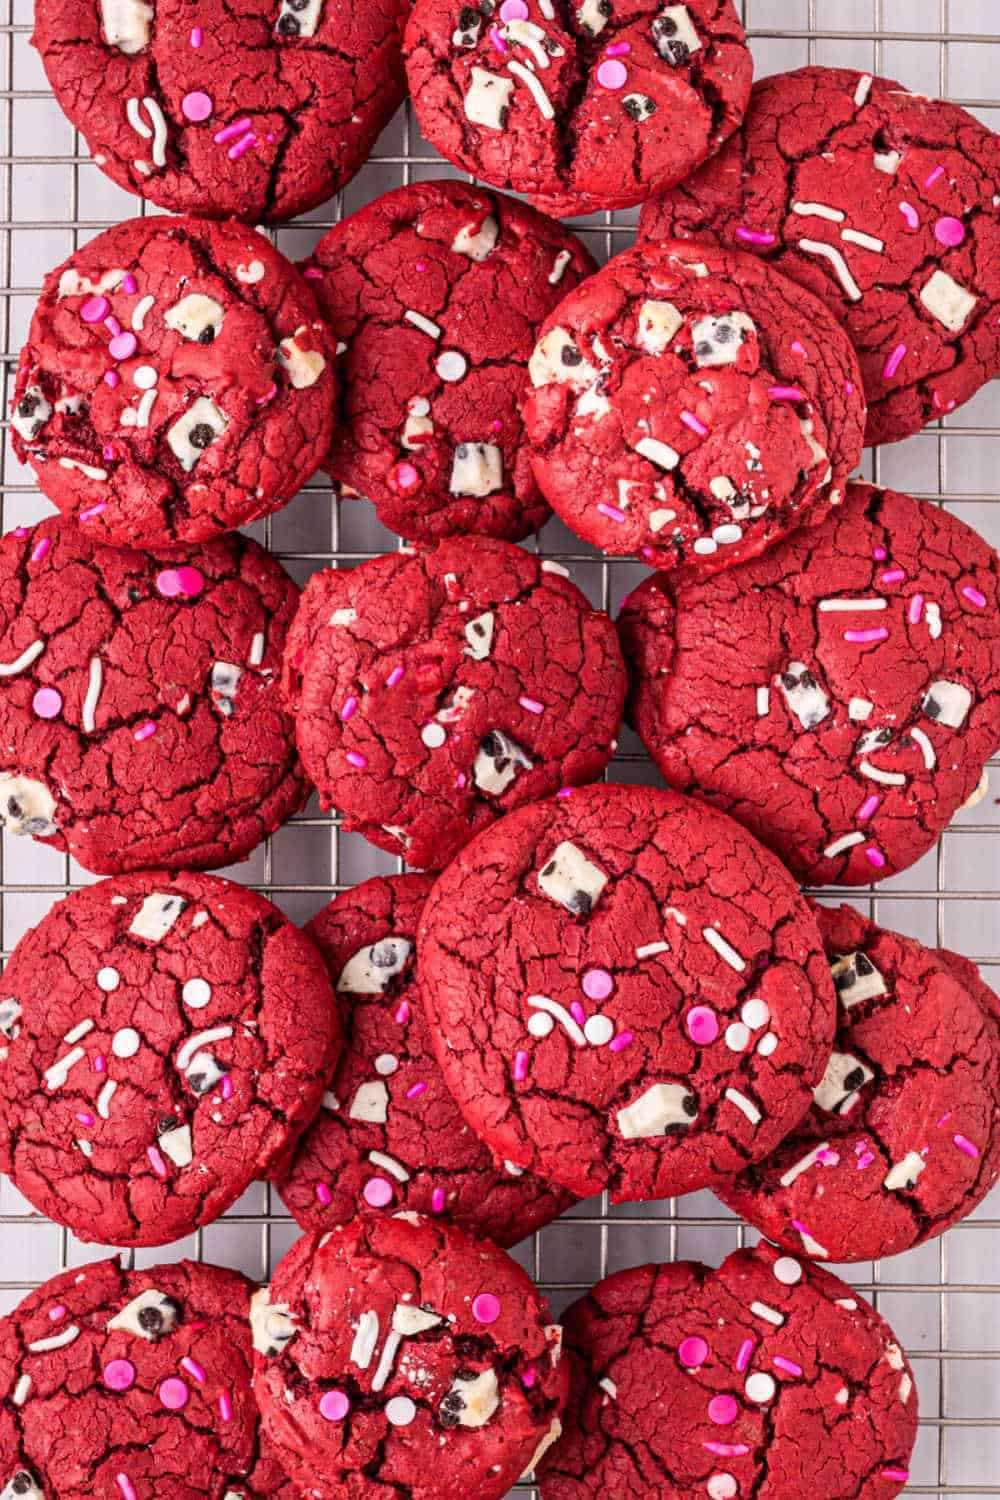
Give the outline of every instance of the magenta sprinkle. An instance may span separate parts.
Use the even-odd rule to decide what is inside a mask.
[[[491,424],[493,431],[499,432],[503,430],[503,422],[499,419],[494,419]]]
[[[882,1477],[903,1482],[909,1480],[909,1471],[897,1468],[887,1468],[880,1471]]]
[[[887,549],[883,546],[877,546],[873,551],[873,556],[876,561],[885,561],[887,558]]]
[[[232,1420],[232,1405],[230,1396],[228,1392],[224,1392],[219,1396],[218,1406],[221,1419],[224,1423]]]
[[[404,1025],[408,1021],[410,1014],[410,1006],[408,1001],[404,1000],[400,1004],[395,1013],[394,1018],[397,1024]]]
[[[158,1389],[159,1398],[163,1406],[168,1410],[175,1411],[183,1409],[189,1398],[189,1391],[184,1381],[177,1377],[170,1377],[162,1381]]]
[[[728,1394],[720,1394],[712,1398],[708,1404],[708,1415],[710,1420],[717,1425],[730,1425],[736,1420],[739,1410],[738,1405],[734,1397]]]
[[[622,1051],[630,1045],[634,1039],[633,1033],[627,1030],[614,1037],[609,1044],[609,1050],[615,1053]]]
[[[919,226],[920,220],[916,209],[909,203],[904,201],[899,204],[899,209],[910,229],[915,231]]]
[[[196,49],[201,47],[203,40],[203,31],[201,27],[197,26],[192,28],[189,39],[190,46]]]
[[[94,1122],[94,1116],[86,1112],[77,1112],[75,1116],[76,1120],[86,1126],[91,1126]],[[54,1316],[54,1312],[50,1312],[50,1317]]]
[[[304,268],[301,274],[308,279],[322,279],[323,273],[319,268],[313,266]]]
[[[573,794],[573,787],[564,786],[557,791],[556,796],[559,799],[567,799]]]
[[[332,1194],[329,1187],[326,1183],[320,1182],[315,1185],[314,1189],[316,1200],[323,1206],[328,1206],[332,1200]]]
[[[82,321],[88,324],[96,324],[102,322],[110,311],[110,305],[106,297],[99,295],[87,298],[80,307],[79,314]]]
[[[886,858],[882,852],[873,846],[868,846],[864,852],[870,864],[876,868],[883,868],[887,862]]]
[[[748,1367],[753,1353],[754,1345],[752,1340],[746,1339],[742,1344],[737,1356],[735,1364],[735,1369],[742,1374]]]
[[[229,148],[227,155],[232,160],[237,160],[247,151],[257,145],[257,137],[252,133],[245,135]]]
[[[349,764],[358,769],[362,769],[366,768],[368,763],[366,757],[358,752],[352,750],[346,753],[345,757]]]
[[[871,818],[871,817],[879,807],[881,799],[878,795],[873,794],[865,799],[858,811],[858,821],[863,822]]]
[[[528,1053],[522,1050],[518,1050],[515,1055],[513,1074],[515,1081],[521,1082],[526,1078],[528,1069]]]
[[[796,402],[805,401],[805,394],[799,388],[792,386],[778,386],[769,387],[767,393],[770,399],[777,401],[782,401],[786,400]]]
[[[704,1363],[709,1354],[709,1346],[703,1338],[696,1336],[689,1336],[682,1340],[678,1348],[678,1357],[681,1364],[687,1368],[698,1368]]]
[[[192,566],[183,566],[176,570],[177,579],[181,593],[189,597],[194,597],[200,594],[205,586],[204,576],[199,569]]]
[[[775,243],[777,238],[773,233],[750,230],[744,227],[738,227],[735,232],[736,238],[746,243],[767,246]]]
[[[220,1087],[221,1096],[224,1101],[233,1097],[233,1084],[230,1075],[226,1074],[222,1079]]]
[[[32,561],[37,562],[42,561],[49,551],[52,545],[51,539],[43,536],[32,553]]]
[[[386,680],[386,686],[390,688],[395,686],[402,678],[404,674],[404,668],[400,666],[396,666],[392,671]]]
[[[885,363],[883,374],[884,379],[892,379],[897,372],[907,352],[907,347],[904,343],[896,346]]]
[[[545,706],[540,702],[532,698],[525,696],[521,696],[518,700],[520,706],[527,711],[537,715],[545,712]]]
[[[102,1374],[105,1385],[112,1390],[120,1392],[127,1390],[131,1387],[135,1379],[135,1370],[131,1362],[125,1359],[116,1359],[110,1361],[104,1368]]]
[[[924,600],[922,594],[915,594],[910,601],[908,611],[908,619],[911,624],[917,624],[921,620],[923,609]]]
[[[506,42],[498,29],[495,26],[490,28],[490,39],[494,49],[501,53],[506,53],[508,49]]]
[[[702,1443],[703,1448],[717,1456],[726,1457],[739,1457],[747,1455],[751,1450],[744,1444],[727,1444],[711,1441]]]
[[[844,388],[846,395],[851,396],[854,392],[855,387],[852,381],[848,380],[844,384]]]
[[[125,275],[122,284],[122,290],[125,294],[130,296],[135,294],[138,289],[136,280],[133,274],[130,272]]]
[[[180,1362],[181,1366],[197,1383],[201,1384],[205,1383],[206,1377],[206,1373],[202,1366],[189,1356],[185,1356]]]
[[[106,461],[111,461],[115,459],[116,455],[116,450],[112,444],[105,444],[102,449],[102,458]]]
[[[124,1497],[124,1500],[137,1500],[136,1492],[132,1483],[128,1476],[124,1473],[118,1473],[116,1476],[116,1481]]]
[[[935,236],[939,243],[949,248],[957,247],[963,242],[966,232],[963,222],[954,216],[943,216],[936,222],[934,230]]]
[[[106,1060],[103,1054],[99,1054],[94,1057],[93,1065],[95,1072],[102,1073],[106,1071]]]
[[[440,1188],[435,1188],[432,1193],[431,1202],[431,1208],[433,1213],[440,1213],[444,1211],[446,1200],[444,1190]]]
[[[794,1362],[781,1356],[776,1356],[773,1362],[775,1367],[793,1376],[798,1377],[802,1376],[803,1372],[803,1368]]]
[[[889,630],[885,627],[874,627],[869,629],[859,630],[848,629],[844,631],[843,636],[846,642],[862,644],[880,641],[889,637]]]
[[[480,1324],[489,1325],[499,1320],[501,1312],[501,1302],[494,1294],[488,1292],[477,1295],[473,1300],[471,1306],[472,1315]]]
[[[617,507],[600,501],[595,508],[602,514],[618,523],[624,523],[626,519],[625,513]]]
[[[153,1146],[148,1146],[146,1154],[154,1171],[159,1177],[164,1178],[168,1175],[166,1166],[158,1149]]]
[[[693,1008],[685,1018],[685,1029],[692,1040],[698,1045],[707,1045],[715,1041],[719,1034],[719,1024],[715,1012],[708,1006],[702,1005]]]
[[[352,694],[343,703],[339,711],[339,716],[344,723],[354,714],[358,706],[358,700],[356,696]]]
[[[890,584],[905,581],[906,575],[904,570],[897,568],[884,572],[881,576],[881,582],[884,584]]]
[[[100,514],[106,509],[106,505],[102,502],[79,513],[79,518],[81,522],[86,522],[94,518]]]
[[[709,428],[697,418],[694,414],[684,409],[680,414],[680,420],[690,429],[698,435],[703,437],[708,435]]]
[[[255,405],[262,406],[268,404],[277,395],[277,385],[272,381],[267,391],[263,396],[256,398]]]
[[[924,185],[925,189],[931,187],[944,173],[944,166],[938,165],[930,174],[925,181]]]
[[[104,373],[104,382],[112,389],[116,388],[120,383],[121,378],[119,374],[116,370],[110,369]]]
[[[986,604],[986,597],[977,589],[971,586],[965,586],[962,590],[962,595],[978,608],[983,608]]]
[[[467,779],[464,773],[459,772],[456,776],[455,785],[458,790],[463,790],[467,783]]]
[[[213,141],[218,144],[222,144],[241,134],[252,129],[252,121],[247,117],[242,117],[219,130],[213,137]]]
[[[181,102],[181,109],[186,119],[194,123],[201,123],[210,117],[213,107],[213,102],[210,96],[202,90],[195,90],[185,95]]]
[[[49,1310],[48,1316],[52,1322],[59,1322],[66,1314],[66,1308],[64,1304],[58,1304]],[[93,1117],[90,1117],[90,1123],[92,1123]]]
[[[626,42],[619,42],[609,45],[606,49],[606,56],[611,57],[622,56],[630,54],[632,49],[630,44]]]
[[[134,740],[138,742],[143,742],[153,736],[157,731],[157,725],[152,721],[147,720],[136,728],[133,733]]]
[[[521,1380],[524,1387],[528,1389],[532,1388],[536,1384],[537,1378],[537,1367],[533,1364],[527,1365],[522,1373]]]
[[[397,486],[404,491],[414,488],[420,483],[420,472],[412,463],[400,462],[393,471],[393,477]]]
[[[870,1152],[866,1152],[857,1160],[856,1167],[857,1170],[865,1170],[875,1159],[874,1155]]]
[[[579,1001],[572,1001],[570,1007],[570,1013],[579,1025],[583,1025],[587,1019],[585,1010]]]
[[[791,348],[793,352],[803,357],[807,357],[807,351],[804,345],[797,339],[792,342]]]
[[[427,1091],[428,1083],[420,1081],[416,1083],[410,1088],[407,1091],[406,1097],[410,1099],[418,1098]]]
[[[975,1159],[980,1155],[979,1151],[977,1147],[963,1135],[957,1134],[953,1136],[953,1141],[956,1147],[968,1156]]]

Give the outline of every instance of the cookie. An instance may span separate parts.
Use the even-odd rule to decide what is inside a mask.
[[[995,207],[1000,187],[1000,150],[995,134],[958,106],[912,93],[893,81],[844,69],[811,67],[762,79],[755,87],[743,129],[700,173],[643,209],[639,235],[652,240],[677,237],[711,241],[756,253],[823,300],[850,336],[859,357],[868,405],[867,442],[873,444],[897,441],[946,415],[999,373],[1000,227]]]
[[[335,387],[330,343],[311,292],[291,264],[255,232],[238,224],[152,217],[127,221],[96,237],[46,277],[17,372],[11,411],[12,440],[18,460],[30,464],[45,495],[63,512],[114,544],[156,546],[203,540],[280,509],[323,463],[332,434]]]
[[[405,1211],[390,1218],[362,1221],[301,1239],[277,1266],[270,1285],[255,1296],[252,1311],[255,1357],[254,1387],[266,1433],[296,1485],[319,1500],[348,1495],[383,1500],[405,1494],[409,1500],[443,1500],[462,1491],[479,1500],[500,1500],[558,1433],[569,1373],[561,1362],[561,1332],[527,1274],[496,1245],[474,1241],[455,1228]]]
[[[178,869],[222,865],[241,859],[304,804],[307,789],[295,754],[293,721],[283,708],[279,681],[283,643],[298,601],[298,590],[282,568],[256,543],[239,535],[220,538],[180,552],[115,549],[67,519],[53,518],[32,529],[7,533],[0,545],[0,822],[8,833],[33,835],[72,855],[86,869],[102,874],[154,867]]]
[[[125,875],[78,890],[62,900],[17,945],[5,971],[0,1021],[0,1168],[36,1208],[86,1241],[135,1246],[164,1244],[218,1218],[254,1180],[282,1164],[293,1142],[315,1113],[341,1044],[336,1005],[320,953],[268,900],[212,875],[152,873]]]
[[[277,1183],[282,1199],[304,1229],[327,1229],[369,1209],[388,1212],[401,1208],[444,1217],[472,1236],[511,1246],[558,1215],[573,1202],[570,1195],[553,1190],[511,1164],[496,1166],[462,1117],[447,1090],[434,1054],[425,1015],[415,944],[420,913],[434,882],[430,876],[399,875],[371,879],[336,898],[305,928],[325,957],[340,1000],[348,1039],[317,1118],[302,1137],[286,1177]]]
[[[448,160],[489,183],[528,195],[541,209],[564,217],[631,206],[688,176],[725,142],[742,120],[750,94],[752,66],[744,32],[730,0],[695,0],[665,7],[655,0],[559,0],[416,0],[405,36],[407,76],[422,133]]]
[[[714,572],[754,556],[796,527],[817,521],[842,500],[846,480],[861,456],[864,412],[857,361],[843,333],[816,298],[751,256],[698,244],[675,242],[627,250],[566,298],[547,320],[531,358],[521,406],[536,479],[553,508],[581,538],[613,554],[637,553],[648,565],[692,573]]]
[[[789,537],[770,553],[728,574],[673,589],[663,574],[647,580],[627,600],[618,623],[632,680],[630,710],[643,741],[669,784],[723,807],[775,851],[798,877],[815,885],[871,883],[907,868],[931,848],[958,808],[975,793],[986,761],[1000,741],[1000,636],[997,556],[973,530],[946,512],[892,491],[855,483],[845,504],[820,527]]]
[[[345,392],[341,423],[335,431],[328,467],[334,478],[373,501],[382,524],[419,542],[471,531],[517,540],[542,526],[550,514],[530,471],[516,399],[539,327],[563,296],[596,268],[591,256],[571,234],[521,203],[451,180],[417,183],[386,194],[329,231],[303,268],[341,353],[338,366]]]
[[[348,7],[331,0],[253,0],[236,11],[217,0],[202,0],[196,10],[136,0],[38,0],[33,39],[58,102],[85,140],[94,161],[121,187],[175,213],[279,222],[311,209],[338,191],[360,168],[403,96],[401,33],[407,0],[360,0]]]
[[[614,751],[624,695],[624,671],[613,627],[605,613],[593,609],[558,564],[543,562],[508,543],[482,538],[453,538],[430,550],[387,555],[349,571],[325,571],[310,579],[285,647],[285,688],[296,714],[298,749],[324,806],[338,809],[347,827],[418,868],[441,868],[470,837],[503,813],[565,785],[598,777]]]
[[[717,1271],[693,1262],[643,1266],[612,1274],[566,1311],[563,1321],[572,1383],[562,1439],[541,1463],[541,1500],[673,1500],[680,1495],[720,1500],[759,1496],[772,1500],[811,1495],[826,1500],[888,1500],[904,1489],[917,1428],[917,1395],[913,1372],[890,1328],[868,1303],[835,1277],[764,1246],[730,1254]]]
[[[493,1153],[585,1197],[609,1187],[615,1201],[671,1197],[703,1187],[768,1154],[804,1115],[827,1064],[834,1030],[835,997],[814,916],[783,867],[730,820],[672,793],[643,787],[591,786],[511,814],[465,849],[441,876],[424,910],[418,941],[432,1036],[444,1077],[463,1112]]]
[[[817,912],[840,1001],[835,1048],[809,1114],[776,1152],[719,1190],[723,1200],[752,1222],[770,1239],[806,1255],[838,1262],[862,1261],[903,1252],[950,1227],[971,1212],[1000,1177],[1000,1002],[966,959],[881,929],[847,906]]]
[[[157,1495],[212,1500],[294,1500],[295,1493],[261,1436],[251,1385],[250,1282],[234,1271],[188,1261],[127,1271],[113,1258],[63,1272],[27,1296],[15,1310],[0,1321],[0,1481],[5,1495],[39,1500],[128,1500]]]

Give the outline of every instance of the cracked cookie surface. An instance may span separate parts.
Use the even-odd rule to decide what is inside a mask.
[[[228,864],[244,857],[303,804],[307,790],[294,745],[294,727],[280,696],[281,655],[299,592],[282,568],[256,543],[239,535],[219,538],[187,550],[150,552],[111,547],[68,519],[57,518],[6,534],[0,548],[0,821],[8,832],[35,835],[70,853],[84,868],[102,874],[149,867],[190,868]]]
[[[0,1167],[35,1207],[86,1241],[135,1246],[163,1244],[217,1218],[254,1179],[281,1168],[295,1139],[315,1113],[340,1046],[340,1024],[326,968],[315,946],[262,896],[213,876],[154,872],[116,877],[70,894],[20,940],[4,973],[0,1014]]]
[[[515,806],[600,774],[614,750],[624,694],[624,671],[613,626],[603,612],[593,609],[561,568],[500,540],[452,538],[429,550],[389,554],[349,571],[326,571],[312,576],[286,642],[284,686],[294,712],[300,754],[324,806],[340,810],[346,826],[419,868],[440,868],[475,833]]]
[[[176,213],[281,221],[307,211],[337,191],[357,172],[404,95],[401,35],[408,0],[359,0],[348,6],[333,0],[242,0],[238,7],[219,0],[194,5],[178,0],[38,0],[33,41],[60,106],[84,136],[93,159],[118,185]]]
[[[406,1213],[302,1238],[277,1266],[271,1284],[254,1300],[255,1389],[265,1431],[300,1489],[323,1500],[391,1500],[443,1500],[461,1490],[480,1500],[500,1500],[557,1434],[569,1378],[561,1359],[560,1331],[527,1274],[498,1247],[414,1214]]]
[[[867,884],[906,869],[930,849],[957,809],[976,792],[985,763],[1000,741],[1000,639],[997,556],[973,530],[946,512],[893,491],[853,483],[845,504],[818,527],[798,533],[738,570],[673,590],[664,574],[645,581],[627,600],[618,623],[631,678],[630,712],[646,747],[669,783],[722,807],[773,849],[799,878],[815,884]]]
[[[636,247],[616,257],[562,302],[543,325],[522,394],[522,412],[536,480],[552,507],[577,534],[610,554],[636,553],[650,565],[691,574],[716,572],[755,555],[796,527],[819,520],[841,501],[848,477],[861,455],[864,412],[857,361],[845,335],[818,299],[752,257],[702,244],[678,242]]]
[[[730,820],[670,792],[602,784],[516,811],[471,843],[442,874],[425,908],[418,939],[432,1037],[446,1081],[464,1114],[493,1152],[583,1197],[609,1187],[615,1200],[648,1200],[694,1191],[768,1154],[803,1116],[826,1066],[834,1030],[834,992],[813,914],[782,866]]]
[[[294,267],[254,231],[240,224],[153,217],[124,222],[99,235],[47,276],[19,362],[11,411],[12,441],[18,459],[31,465],[47,498],[102,539],[124,546],[190,543],[236,528],[283,507],[324,461],[332,433],[336,385],[329,340],[313,295]]]
[[[303,1228],[320,1230],[348,1221],[367,1207],[388,1212],[400,1208],[442,1216],[472,1236],[510,1247],[561,1213],[573,1199],[510,1165],[496,1165],[460,1114],[445,1085],[429,1038],[415,945],[419,916],[434,882],[431,876],[402,875],[369,880],[333,900],[305,929],[324,955],[341,1003],[346,1037],[343,1054],[326,1090],[319,1115],[300,1140],[287,1175],[278,1181],[280,1195]]]
[[[984,1198],[1000,1174],[1000,1001],[968,960],[884,930],[847,907],[816,912],[840,999],[834,1053],[809,1114],[774,1154],[719,1190],[720,1196],[771,1239],[798,1252],[837,1262],[861,1261],[901,1253],[962,1220]]]
[[[563,1318],[571,1383],[562,1439],[541,1462],[541,1500],[627,1500],[640,1495],[655,1500],[707,1495],[708,1500],[788,1500],[792,1496],[822,1495],[823,1500],[890,1500],[904,1488],[917,1428],[917,1395],[913,1372],[888,1325],[853,1289],[829,1274],[762,1245],[757,1250],[732,1253],[716,1271],[694,1262],[642,1266],[611,1275],[568,1309]]]
[[[639,235],[652,240],[682,236],[742,247],[761,256],[821,298],[843,324],[859,355],[868,405],[867,443],[894,442],[945,416],[1000,371],[996,310],[1000,295],[1000,227],[996,196],[1000,189],[1000,152],[996,135],[959,106],[910,93],[900,84],[849,70],[812,67],[763,79],[755,86],[746,121],[719,155],[687,183],[644,206]]]
[[[596,268],[592,257],[568,231],[517,201],[454,181],[417,183],[384,195],[328,232],[303,267],[340,351],[338,368],[345,390],[341,425],[336,428],[328,466],[333,477],[374,502],[382,524],[420,542],[468,530],[517,540],[542,526],[550,513],[532,475],[516,399],[539,327],[561,298]]]
[[[423,134],[449,160],[493,185],[524,193],[545,211],[564,216],[631,206],[687,176],[722,145],[742,119],[750,93],[752,65],[743,30],[730,0],[695,0],[665,7],[657,0],[476,0],[417,0],[405,33],[408,80]]]
[[[114,1259],[63,1272],[30,1294],[0,1322],[0,1479],[10,1494],[52,1500],[241,1500],[292,1500],[297,1495],[261,1434],[251,1385],[252,1349],[248,1319],[253,1286],[237,1272],[187,1261],[127,1271]]]

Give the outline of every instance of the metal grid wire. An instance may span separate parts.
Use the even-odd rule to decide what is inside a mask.
[[[845,1268],[843,1274],[889,1318],[915,1364],[923,1414],[908,1495],[1000,1496],[1000,1197],[1000,1190],[964,1224],[938,1240],[890,1261]],[[3,409],[42,273],[90,237],[145,207],[104,178],[52,99],[41,67],[29,44],[32,0],[0,0],[0,356]],[[737,0],[752,40],[758,76],[809,63],[849,66],[897,77],[913,89],[958,100],[994,129],[1000,128],[1000,98],[992,94],[1000,61],[1000,0]],[[708,1193],[667,1202],[611,1208],[605,1195],[583,1204],[521,1246],[517,1255],[549,1295],[556,1313],[605,1273],[650,1259],[701,1258],[713,1264],[754,1236]],[[1000,812],[994,786],[978,807],[959,814],[938,847],[909,871],[849,899],[877,920],[926,942],[954,947],[980,963],[985,978],[1000,989]],[[1000,544],[1000,501],[990,490],[1000,465],[1000,385],[997,380],[963,409],[904,444],[865,455],[864,476],[939,503]],[[296,921],[304,921],[336,893],[375,873],[390,873],[400,866],[311,805],[243,865],[224,872],[269,894]],[[364,504],[335,502],[320,475],[287,510],[252,529],[301,584],[315,569],[334,563],[349,566],[399,545]],[[298,1234],[275,1192],[257,1183],[221,1220],[175,1246],[133,1253],[137,1266],[192,1254],[263,1279]],[[454,174],[421,139],[408,108],[387,129],[361,175],[331,203],[273,234],[278,247],[294,258],[307,253],[325,229],[381,192],[416,179]],[[15,1305],[27,1289],[61,1269],[102,1257],[114,1247],[85,1246],[36,1214],[5,1180],[0,1185],[0,1313]],[[94,879],[68,858],[29,841],[4,838],[0,847],[0,952],[3,958],[60,895]],[[643,572],[633,564],[603,559],[553,521],[533,545],[564,564],[593,603],[612,609]],[[50,510],[6,442],[0,453],[0,518],[3,530],[38,520]],[[634,212],[591,216],[575,227],[601,259],[631,243]],[[654,782],[657,776],[628,731],[609,775],[615,780]],[[521,1486],[518,1500],[537,1500],[532,1486]]]

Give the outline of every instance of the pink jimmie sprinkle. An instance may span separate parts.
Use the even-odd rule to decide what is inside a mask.
[[[698,435],[703,437],[708,435],[709,430],[707,426],[703,423],[690,411],[685,410],[680,412],[680,420],[684,424]]]
[[[907,347],[904,343],[896,346],[885,363],[883,374],[884,379],[892,379],[896,374],[907,352]]]
[[[883,572],[880,581],[884,584],[890,584],[905,581],[906,575],[904,570],[897,568]]]
[[[94,1117],[92,1114],[85,1112],[77,1112],[75,1116],[76,1120],[86,1126],[91,1126],[94,1122]]]
[[[887,552],[884,546],[878,546],[873,551],[873,556],[876,561],[885,561],[887,557]]]
[[[153,1146],[148,1146],[146,1154],[154,1171],[159,1177],[164,1178],[168,1175],[167,1169],[159,1150]]]
[[[618,1034],[609,1044],[609,1050],[614,1053],[618,1053],[628,1047],[634,1039],[634,1034],[627,1030]]]
[[[234,143],[229,149],[227,154],[230,160],[237,160],[250,149],[257,145],[257,137],[251,132]]]
[[[963,1135],[957,1134],[953,1136],[953,1141],[956,1147],[968,1156],[974,1159],[979,1157],[979,1151],[977,1147]]]
[[[66,1307],[62,1304],[58,1304],[49,1310],[49,1319],[53,1322],[59,1322],[66,1314]],[[93,1117],[90,1116],[89,1123],[93,1123]]]
[[[102,502],[79,513],[79,521],[86,522],[95,518],[106,509],[106,505]]]
[[[515,1081],[521,1082],[526,1078],[528,1070],[528,1053],[520,1049],[515,1055],[513,1074]]]
[[[203,29],[197,26],[192,28],[189,39],[190,46],[196,49],[201,47],[203,40]]]
[[[924,601],[922,594],[915,594],[910,601],[908,609],[908,619],[911,624],[915,624],[919,623],[922,617]]]
[[[621,56],[630,54],[631,50],[631,45],[626,42],[619,42],[609,45],[606,49],[606,56],[611,57]]]
[[[871,818],[879,806],[881,800],[878,795],[873,794],[865,799],[858,811],[857,815],[858,821],[863,822]]]
[[[865,855],[869,862],[873,867],[881,869],[888,863],[883,853],[872,845],[865,849]]]
[[[919,226],[920,220],[916,209],[909,203],[904,201],[899,204],[899,209],[910,229],[915,231]]]
[[[324,273],[318,268],[313,266],[304,268],[301,274],[307,279],[311,279],[315,280],[322,279]]]
[[[735,232],[736,238],[745,243],[766,246],[774,244],[777,238],[773,233],[750,230],[744,227],[738,227]]]
[[[462,790],[466,787],[467,779],[464,773],[459,772],[456,776],[455,783],[456,789]]]
[[[228,1392],[224,1392],[219,1396],[218,1406],[221,1420],[228,1423],[232,1418],[233,1413],[231,1399]]]
[[[596,507],[599,512],[608,518],[613,520],[617,523],[624,523],[626,519],[625,513],[617,507],[603,502],[599,502]]]
[[[33,552],[31,560],[35,562],[41,562],[49,551],[51,547],[51,539],[47,537],[43,537],[39,542]]]
[[[352,694],[343,703],[339,711],[339,717],[345,722],[350,719],[355,712],[358,706],[358,700],[356,696]]]
[[[586,1021],[587,1017],[582,1004],[578,1001],[573,1001],[570,1006],[570,1013],[581,1027]]]
[[[220,1088],[221,1096],[224,1101],[232,1098],[233,1092],[233,1085],[231,1077],[227,1074],[222,1079]]]
[[[566,786],[559,789],[556,794],[557,799],[567,799],[572,795],[574,788]]]
[[[320,1182],[315,1185],[314,1191],[316,1200],[324,1207],[329,1205],[332,1200],[332,1194],[329,1187],[326,1183]]]
[[[844,382],[844,389],[847,396],[853,395],[855,387],[852,381],[848,380]]]
[[[251,129],[251,122],[249,118],[243,117],[219,130],[213,137],[213,141],[217,144],[223,144],[236,136],[240,136]]]
[[[404,668],[400,666],[396,666],[386,679],[386,686],[389,688],[395,687],[402,678],[404,674]]]
[[[444,1211],[446,1199],[444,1189],[440,1188],[434,1188],[431,1199],[431,1206],[432,1212],[438,1214]]]
[[[742,1344],[738,1353],[735,1364],[735,1369],[742,1374],[748,1367],[753,1353],[754,1345],[752,1340],[746,1339]]]
[[[889,630],[885,627],[875,627],[862,630],[845,630],[843,634],[846,642],[862,644],[876,642],[888,638]]]
[[[157,732],[157,725],[152,721],[147,720],[133,731],[133,737],[135,741],[140,742],[147,740]]]
[[[410,1016],[410,1006],[408,1001],[404,1000],[400,1004],[395,1013],[394,1018],[397,1024],[404,1025],[408,1020]]]
[[[941,1129],[953,1116],[953,1111],[948,1111],[938,1120],[936,1128]]]
[[[792,386],[779,386],[769,387],[767,393],[770,399],[777,401],[790,401],[797,402],[806,400],[804,393],[799,388]]]
[[[99,1054],[94,1057],[93,1065],[95,1072],[102,1073],[106,1071],[106,1060],[103,1054]]]
[[[506,53],[508,49],[506,42],[496,26],[490,28],[490,39],[494,49],[501,53]]]
[[[713,1441],[703,1442],[702,1447],[707,1451],[717,1456],[724,1457],[739,1457],[747,1455],[751,1450],[744,1444],[727,1444]]]
[[[427,1091],[428,1083],[420,1081],[407,1090],[406,1097],[410,1099],[418,1098]]]
[[[137,1500],[136,1491],[131,1481],[127,1475],[123,1472],[116,1475],[116,1481],[124,1497],[124,1500]]]
[[[906,1482],[909,1478],[909,1471],[898,1468],[887,1468],[880,1471],[881,1477],[902,1482]]]
[[[798,1377],[802,1376],[803,1370],[801,1366],[792,1361],[780,1356],[776,1356],[773,1362],[775,1367],[793,1376]]]
[[[537,715],[545,712],[545,705],[537,700],[522,695],[518,700],[520,706],[527,711]]]
[[[182,1368],[199,1384],[204,1384],[206,1379],[206,1373],[203,1367],[189,1356],[185,1356],[180,1362]]]
[[[964,586],[961,592],[963,596],[971,603],[978,608],[984,608],[986,604],[986,597],[977,589],[971,586]]]
[[[930,174],[925,181],[924,185],[925,189],[929,188],[944,175],[944,166],[938,165]]]
[[[866,1151],[857,1159],[856,1166],[856,1170],[864,1170],[876,1159],[871,1152]]]
[[[346,753],[345,760],[357,769],[362,769],[366,768],[368,763],[366,757],[358,752],[352,750]]]
[[[127,273],[124,278],[122,284],[122,290],[127,296],[135,295],[138,289],[136,279],[132,273]]]

